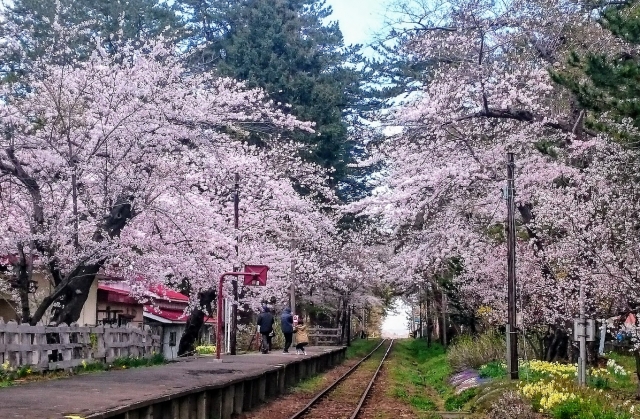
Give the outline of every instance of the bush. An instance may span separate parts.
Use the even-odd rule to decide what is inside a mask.
[[[540,415],[533,411],[529,403],[522,398],[520,394],[514,391],[507,391],[493,404],[488,414],[488,419],[537,419],[541,417]]]
[[[495,332],[487,332],[487,333],[474,337],[466,335],[461,336],[456,339],[448,351],[447,356],[449,363],[455,372],[462,371],[469,368],[478,369],[482,366],[491,362],[504,359],[506,351],[506,345],[503,337]]]
[[[555,419],[632,419],[632,415],[627,412],[621,412],[602,406],[596,401],[580,399],[572,399],[560,403],[551,410],[551,416]]]
[[[482,378],[501,378],[505,376],[507,372],[505,363],[501,361],[493,361],[489,363],[482,366],[479,370],[479,376]]]

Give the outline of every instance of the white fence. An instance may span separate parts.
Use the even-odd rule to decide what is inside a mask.
[[[130,356],[135,357],[145,357],[160,352],[160,337],[152,333],[148,326],[144,329],[106,326],[88,327],[74,325],[68,326],[64,324],[55,327],[40,325],[33,326],[12,322],[4,323],[0,318],[0,363],[13,367],[28,366],[35,370],[50,370],[70,368],[78,366],[84,362],[110,362],[117,358]]]

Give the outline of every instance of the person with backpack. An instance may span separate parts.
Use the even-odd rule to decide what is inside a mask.
[[[303,321],[301,317],[298,321],[298,325],[294,329],[294,333],[296,333],[296,354],[307,355],[304,347],[309,344],[309,339],[307,327]]]
[[[281,316],[281,329],[283,333],[285,340],[285,344],[283,352],[285,354],[289,353],[289,349],[292,343],[293,331],[294,331],[293,326],[293,316],[289,308],[285,308]]]
[[[268,354],[271,349],[271,334],[273,331],[273,326],[275,322],[274,318],[269,309],[265,304],[263,307],[263,311],[258,317],[257,323],[261,337],[262,335],[261,352],[264,354]]]

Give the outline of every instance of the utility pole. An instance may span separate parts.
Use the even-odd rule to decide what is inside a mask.
[[[517,341],[516,308],[516,239],[515,216],[515,183],[514,178],[515,170],[514,153],[507,153],[507,207],[508,211],[507,230],[508,260],[508,315],[506,331],[507,337],[507,364],[511,379],[519,379],[518,364]]]
[[[578,331],[580,357],[578,361],[578,381],[579,385],[584,386],[586,385],[586,361],[587,357],[586,350],[586,340],[587,336],[586,329],[585,301],[584,300],[584,287],[581,282],[579,292],[579,308],[580,314]]]
[[[230,337],[230,355],[236,355],[236,351],[237,343],[236,339],[237,333],[237,313],[238,285],[237,278],[235,275],[232,280],[233,296],[234,301],[232,303],[230,323],[231,332]],[[237,257],[239,254],[239,249],[238,245],[239,239],[239,174],[235,173],[234,214],[234,226],[236,237],[235,251]],[[233,269],[234,272],[240,270],[240,266],[235,266]]]

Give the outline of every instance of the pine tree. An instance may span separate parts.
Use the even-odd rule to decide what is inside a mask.
[[[608,133],[620,142],[637,148],[639,139],[617,124],[630,119],[635,127],[640,129],[640,63],[640,56],[630,51],[612,56],[605,51],[591,51],[586,54],[572,53],[568,61],[568,70],[553,72],[552,75],[555,81],[570,89],[575,95],[581,107],[589,111],[595,116],[606,114],[615,124],[598,122],[596,118],[588,118],[585,123],[589,128]],[[633,46],[640,45],[640,2],[632,1],[627,3],[610,5],[602,11],[599,23],[617,37]]]
[[[175,5],[181,14],[188,17],[187,26],[192,32],[189,41],[194,67],[245,81],[251,87],[262,87],[281,108],[301,119],[315,122],[316,134],[297,134],[311,148],[306,158],[326,168],[334,168],[333,185],[344,191],[343,196],[357,194],[358,189],[348,165],[354,158],[355,144],[350,141],[347,118],[354,122],[353,111],[361,98],[360,86],[363,78],[362,72],[356,69],[355,62],[359,60],[355,48],[346,48],[337,22],[325,23],[332,13],[324,0],[247,0],[235,1],[213,0],[180,0]],[[252,139],[259,143],[264,138],[257,135]]]

